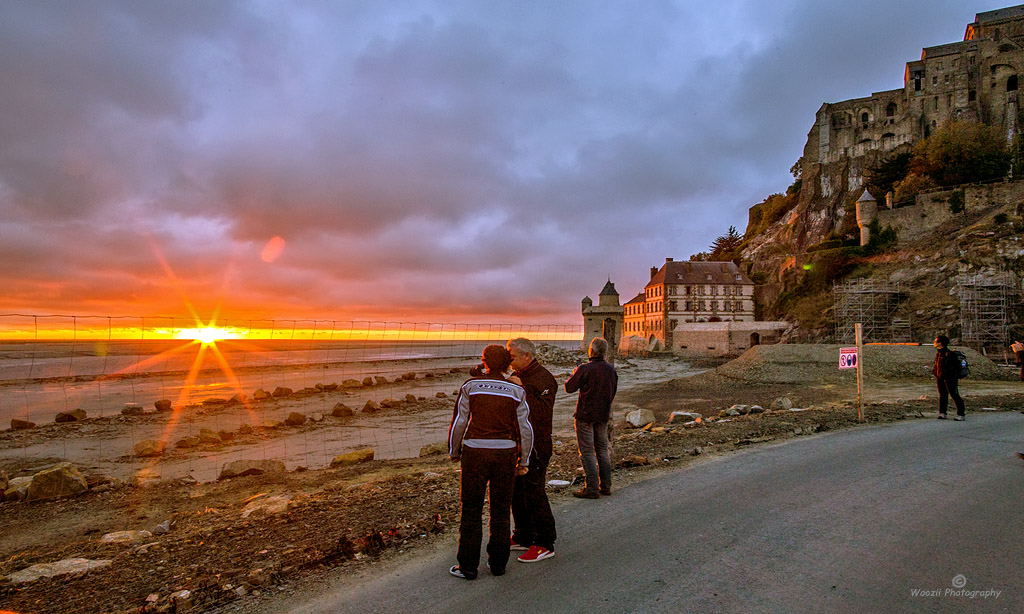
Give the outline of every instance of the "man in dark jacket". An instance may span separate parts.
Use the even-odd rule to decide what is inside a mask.
[[[535,345],[527,338],[517,338],[509,341],[506,346],[511,355],[513,373],[509,380],[520,382],[525,389],[527,402],[530,408],[530,421],[534,431],[534,444],[527,474],[516,477],[512,501],[512,513],[515,523],[515,530],[512,536],[512,549],[527,551],[517,559],[525,563],[537,562],[554,556],[554,543],[556,539],[555,522],[546,492],[546,471],[552,452],[552,415],[557,383],[551,373],[537,361]]]
[[[461,386],[449,432],[449,456],[454,461],[461,461],[461,514],[457,564],[448,570],[454,576],[469,580],[477,578],[482,538],[482,516],[484,499],[489,483],[490,517],[490,536],[487,548],[488,562],[492,575],[503,576],[510,553],[510,508],[515,475],[527,473],[533,442],[533,431],[529,421],[529,409],[524,388],[502,377],[511,362],[511,356],[504,346],[488,345],[483,352],[483,362],[487,370],[486,375],[469,379]]]
[[[580,392],[574,416],[578,448],[586,477],[585,487],[573,492],[574,497],[596,499],[601,495],[611,495],[611,461],[608,440],[608,425],[611,415],[611,405],[617,390],[617,375],[613,366],[605,360],[609,342],[602,338],[594,338],[589,347],[590,362],[578,367],[565,385],[567,393]]]
[[[960,368],[959,361],[954,353],[948,348],[949,338],[943,335],[938,335],[933,342],[937,352],[934,360],[933,373],[936,378],[939,397],[939,419],[947,419],[948,398],[951,396],[958,411],[954,420],[962,422],[965,418],[965,404],[958,391],[958,383]]]

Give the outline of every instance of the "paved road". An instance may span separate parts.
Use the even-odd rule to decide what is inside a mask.
[[[1017,413],[971,414],[967,422],[920,420],[809,437],[720,457],[626,487],[599,501],[573,501],[556,508],[560,537],[555,558],[531,566],[510,562],[507,575],[496,579],[483,570],[475,582],[450,578],[446,568],[454,562],[454,542],[352,578],[336,578],[331,587],[261,604],[260,611],[384,613],[481,612],[681,613],[695,612],[1024,612],[1024,463],[1013,452],[1024,449],[1024,417]],[[938,596],[914,596],[914,590],[938,592]]]

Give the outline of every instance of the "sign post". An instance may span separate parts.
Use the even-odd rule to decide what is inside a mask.
[[[863,352],[862,332],[861,323],[855,323],[856,347],[840,348],[839,369],[857,369],[857,393],[858,421],[863,421],[862,398],[862,372],[861,368]]]

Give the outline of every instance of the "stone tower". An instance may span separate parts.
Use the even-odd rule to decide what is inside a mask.
[[[597,337],[603,337],[609,344],[609,360],[617,353],[623,328],[624,310],[619,301],[619,295],[610,279],[600,293],[597,306],[593,306],[593,301],[587,296],[582,301],[582,312],[584,320],[584,332],[582,348],[585,352],[589,348],[590,342]]]

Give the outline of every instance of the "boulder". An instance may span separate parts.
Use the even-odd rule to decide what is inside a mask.
[[[257,401],[261,401],[263,400],[270,399],[273,395],[261,388],[256,390],[253,394],[253,399]]]
[[[223,442],[228,442],[233,440],[236,434],[232,431],[226,430],[220,430],[216,432],[222,443]],[[241,428],[239,430],[241,433]]]
[[[362,412],[367,413],[373,413],[378,412],[380,408],[377,403],[372,400],[368,400],[362,409]]]
[[[416,379],[416,375],[414,372],[411,372],[403,374],[402,379],[408,381],[414,380]]]
[[[224,465],[217,479],[226,479],[248,475],[256,475],[274,473],[285,473],[285,466],[283,462],[276,460],[236,460]]]
[[[219,444],[223,442],[219,434],[214,430],[206,428],[201,428],[198,437],[201,444]]]
[[[420,448],[419,455],[420,457],[424,457],[439,454],[446,454],[448,451],[447,443],[431,443]]]
[[[12,417],[10,425],[11,430],[22,430],[34,428],[36,425],[34,422],[13,418]]]
[[[368,387],[373,386],[375,383],[374,377],[368,376],[363,378],[362,382],[363,386]]]
[[[342,383],[343,388],[361,388],[362,384],[359,380],[353,379],[345,379]]]
[[[172,402],[168,399],[163,399],[155,401],[154,406],[157,412],[162,413],[166,413],[172,411]]]
[[[374,450],[370,448],[365,448],[348,453],[336,456],[331,462],[330,467],[337,467],[357,464],[372,461],[374,458]]]
[[[80,558],[70,558],[51,563],[37,564],[11,574],[7,578],[13,584],[18,584],[35,581],[41,578],[49,578],[69,574],[77,574],[104,567],[111,564],[112,560],[91,560]]]
[[[291,412],[286,419],[285,423],[290,426],[299,426],[303,424],[307,421],[306,415],[298,412]]]
[[[702,415],[695,412],[673,411],[670,415],[668,422],[673,424],[690,422],[702,420]]]
[[[137,403],[125,403],[121,411],[122,415],[135,416],[142,415],[144,412],[142,407]]]
[[[54,499],[77,495],[87,490],[88,485],[83,475],[69,462],[60,462],[33,475],[27,489],[26,496],[27,501]]]
[[[310,414],[309,419],[313,422],[320,422],[324,419],[324,415],[321,413],[317,412]]]
[[[123,531],[118,531],[106,534],[102,536],[100,541],[103,543],[128,543],[150,538],[154,535],[150,531],[142,530],[125,530]]]
[[[652,411],[643,408],[631,411],[626,414],[626,421],[629,426],[634,427],[642,427],[655,421],[655,417]]]
[[[290,396],[293,394],[293,390],[291,388],[279,386],[274,389],[272,395],[274,398],[278,398]]]
[[[229,399],[228,404],[246,404],[248,401],[248,396],[240,392],[235,394]]]
[[[417,401],[417,397],[414,395],[410,393],[405,396],[405,401],[408,402],[413,403]]]
[[[24,500],[27,496],[28,488],[33,478],[31,477],[17,477],[9,479],[3,498],[6,501],[15,501]]]
[[[765,410],[762,406],[758,405],[753,405],[749,407],[749,413],[752,414],[758,414],[763,413],[766,411]]]
[[[398,399],[390,398],[386,398],[380,401],[380,406],[383,408],[391,408],[399,406],[401,403]]]
[[[736,417],[741,415],[740,411],[732,408],[720,411],[719,417]]]
[[[328,384],[323,384],[323,390],[326,391],[333,391],[338,389],[339,385],[336,383],[326,383]]]
[[[215,397],[211,397],[203,400],[201,403],[204,406],[219,406],[228,404],[228,399],[221,398]]]
[[[166,448],[166,443],[158,440],[144,440],[137,443],[133,448],[134,454],[140,457],[154,457],[163,454]]]
[[[242,424],[238,429],[238,433],[241,435],[247,435],[253,433],[254,429],[252,425],[246,424]]]
[[[73,422],[85,420],[87,416],[85,410],[79,409],[75,409],[68,412],[61,412],[56,415],[55,422],[60,423]]]
[[[176,447],[185,449],[197,447],[200,443],[200,438],[193,436],[182,438],[175,442]]]
[[[254,513],[259,512],[266,515],[271,515],[287,511],[291,495],[276,495],[278,496],[263,497],[250,501],[243,509],[241,513],[241,518],[247,518]]]
[[[728,409],[738,412],[735,414],[727,414],[730,415],[745,415],[749,413],[749,406],[745,404],[734,404]]]
[[[435,398],[447,398],[448,394],[442,391],[439,391],[435,393]]]
[[[382,376],[375,376],[374,379],[376,385],[384,385],[388,383],[388,379],[386,377]]]
[[[779,397],[774,399],[770,406],[771,411],[787,410],[791,409],[793,405],[792,401],[786,397]]]
[[[339,402],[332,408],[331,415],[335,417],[349,417],[354,414],[353,410],[344,404]]]
[[[260,424],[260,428],[265,429],[270,429],[270,430],[279,428],[284,424],[280,421],[274,420],[265,420]]]

